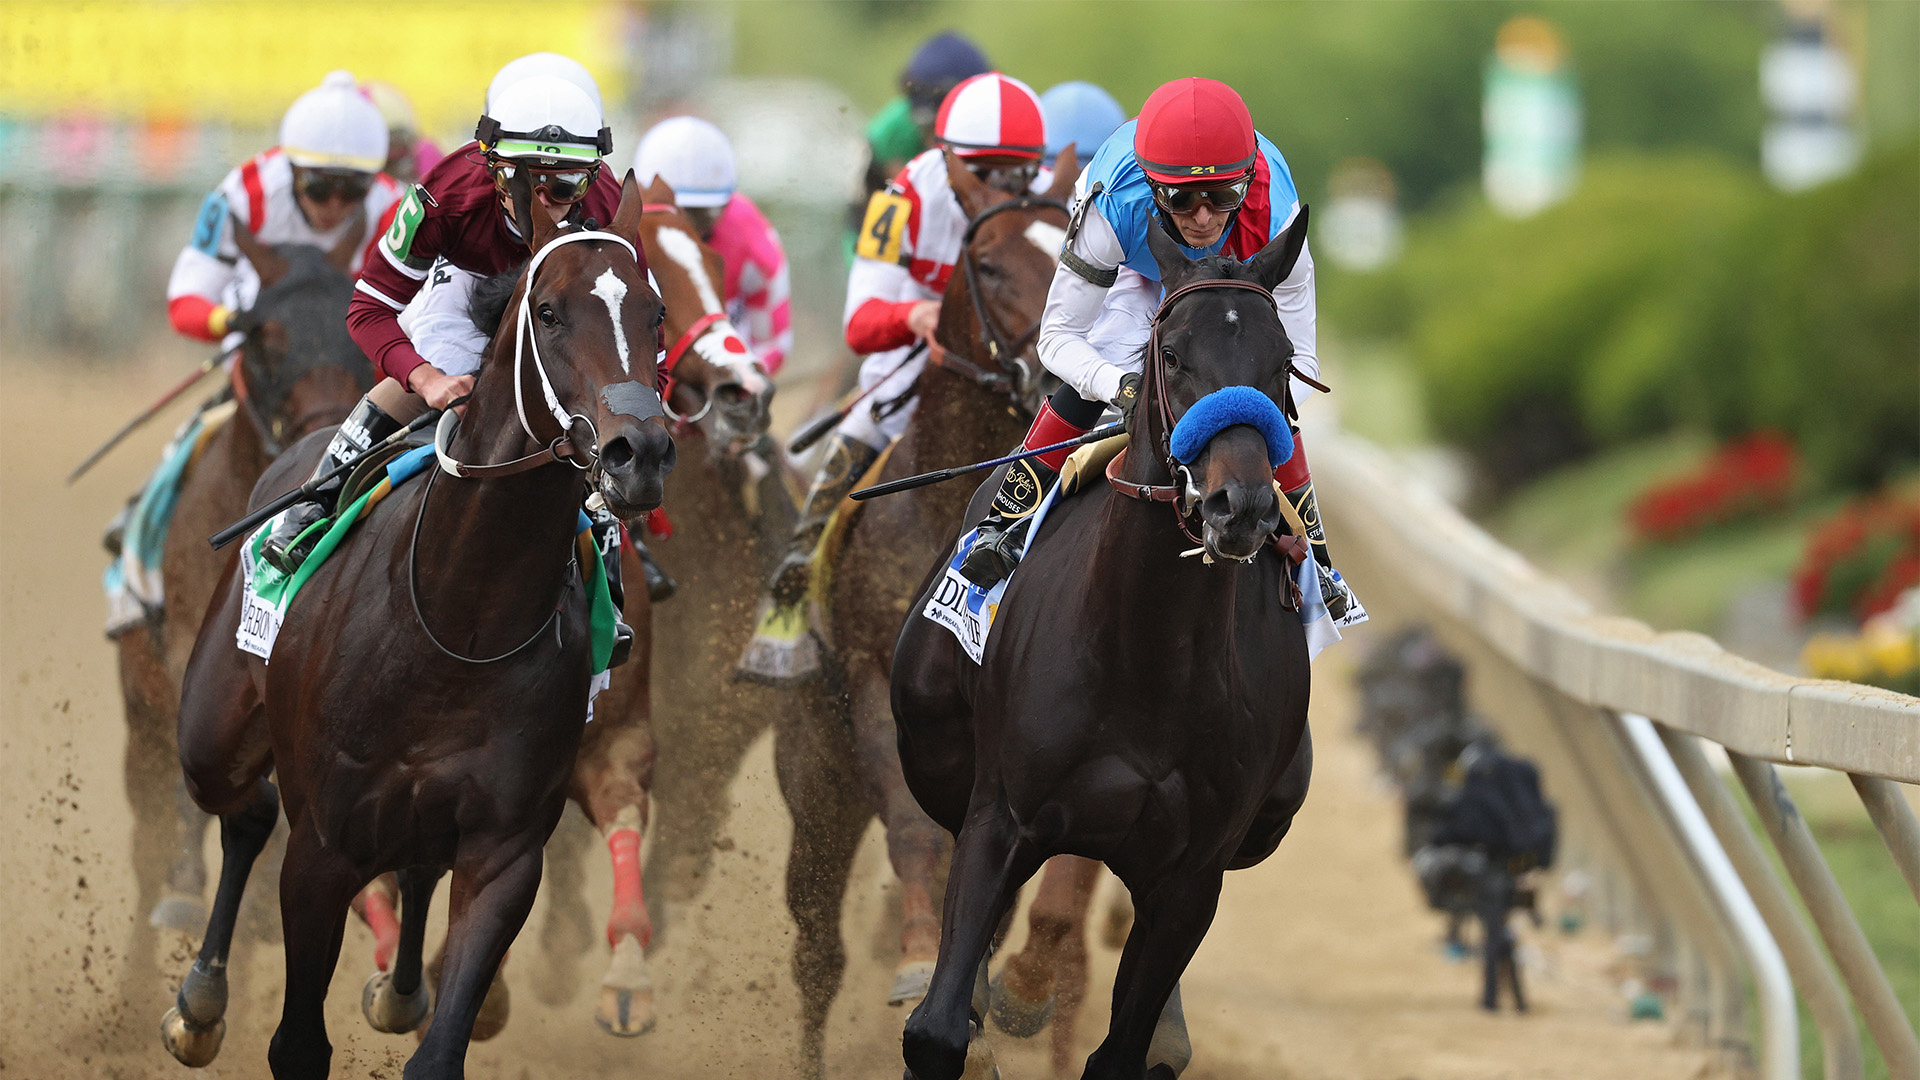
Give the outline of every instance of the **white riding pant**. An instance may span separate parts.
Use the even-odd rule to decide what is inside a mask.
[[[890,402],[908,392],[926,365],[925,351],[903,365],[902,360],[914,346],[903,347],[869,355],[862,362],[859,377],[860,390],[872,390],[853,409],[840,426],[841,436],[861,442],[876,450],[883,449],[905,431],[917,406],[917,397],[889,406]],[[874,411],[883,406],[894,409],[887,415],[876,419]]]

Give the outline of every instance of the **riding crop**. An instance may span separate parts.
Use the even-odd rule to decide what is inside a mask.
[[[321,487],[350,471],[369,455],[401,442],[409,435],[437,422],[443,410],[429,410],[384,439],[332,469],[289,491],[209,537],[210,545],[217,551],[274,515],[297,503],[313,497]],[[449,403],[448,408],[456,407],[467,400],[465,395]]]
[[[986,461],[939,470],[899,479],[851,492],[850,498],[861,501],[927,486],[1013,462],[1030,458],[1066,448],[1085,445],[1122,434],[1125,430],[1124,422],[1116,421],[1073,438],[1035,449],[1024,449],[1013,454]]]
[[[234,350],[229,350],[212,355],[183,380],[119,429],[77,466],[66,478],[66,484],[71,485],[126,437],[195,385],[208,374],[219,368]]]
[[[790,442],[788,448],[789,453],[800,454],[838,426],[856,406],[895,373],[926,350],[927,345],[924,340],[914,346],[886,376],[860,392],[839,409],[820,418],[797,434]]]

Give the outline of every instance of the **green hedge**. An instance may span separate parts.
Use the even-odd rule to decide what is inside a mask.
[[[1475,193],[1465,192],[1414,227],[1405,258],[1385,274],[1354,278],[1329,270],[1321,290],[1323,311],[1350,332],[1405,340],[1423,378],[1436,431],[1478,453],[1497,483],[1512,484],[1592,449],[1684,423],[1731,435],[1771,426],[1786,430],[1805,453],[1812,475],[1827,484],[1864,485],[1920,456],[1920,145],[1872,159],[1857,175],[1798,197],[1771,193],[1750,171],[1707,157],[1617,157],[1591,162],[1574,198],[1536,218],[1518,223],[1495,216]]]

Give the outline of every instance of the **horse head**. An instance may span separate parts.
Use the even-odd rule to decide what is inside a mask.
[[[1279,318],[1271,292],[1289,275],[1305,243],[1307,212],[1304,205],[1292,226],[1245,263],[1221,254],[1190,261],[1178,245],[1158,227],[1148,227],[1148,243],[1160,270],[1166,293],[1143,364],[1142,403],[1135,416],[1134,446],[1164,448],[1169,471],[1182,478],[1204,524],[1203,543],[1211,559],[1249,562],[1279,526],[1281,511],[1272,471],[1292,454],[1292,436],[1282,407],[1287,398],[1293,346]]]
[[[245,407],[263,439],[275,451],[317,428],[340,422],[375,379],[372,365],[347,332],[345,314],[354,289],[349,267],[367,229],[363,211],[328,251],[306,244],[265,245],[236,220],[231,227],[237,244],[261,279],[254,304],[234,322],[246,334],[237,371]]]
[[[515,216],[534,256],[520,278],[475,387],[469,410],[474,436],[489,459],[523,451],[530,440],[538,447],[558,448],[564,441],[616,516],[629,519],[659,506],[675,457],[660,400],[656,359],[664,308],[647,281],[633,245],[642,211],[640,190],[629,173],[615,217],[607,231],[578,231],[553,222],[544,209],[535,209],[524,179],[513,186]]]
[[[664,179],[656,177],[646,191],[639,236],[668,312],[662,338],[668,345],[662,369],[667,373],[666,405],[673,418],[690,424],[709,418],[715,445],[741,449],[757,441],[768,429],[774,385],[725,313],[723,293],[725,266],[719,254],[703,242],[691,219],[675,205],[675,193]]]
[[[1032,352],[1045,302],[1065,238],[1067,204],[1080,171],[1076,151],[1070,144],[1058,157],[1049,189],[1038,195],[1002,191],[985,183],[949,150],[945,153],[949,183],[969,223],[961,255],[961,264],[947,290],[938,337],[944,342],[979,342],[986,347],[986,370],[1010,380],[1015,402],[1033,413],[1045,388],[1035,374],[1045,372]]]

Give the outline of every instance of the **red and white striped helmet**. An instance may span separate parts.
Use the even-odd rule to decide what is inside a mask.
[[[936,117],[935,138],[961,157],[992,156],[1013,156],[1039,159],[1045,150],[1046,138],[1044,114],[1037,94],[1024,82],[997,72],[991,72],[972,77],[956,85],[945,98]]]

